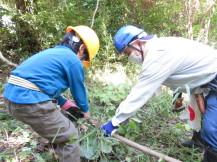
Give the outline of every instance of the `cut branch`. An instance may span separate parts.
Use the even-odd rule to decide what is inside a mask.
[[[141,145],[135,142],[125,138],[117,134],[114,134],[113,137],[119,140],[123,143],[131,147],[139,150],[143,152],[144,153],[148,154],[155,157],[159,159],[159,161],[164,160],[168,162],[181,162],[180,160],[170,157],[166,155],[153,150],[148,147]]]
[[[159,161],[161,160],[165,160],[167,162],[181,162],[180,160],[170,157],[166,155],[153,150],[150,148],[139,144],[135,142],[125,138],[115,133],[114,132],[113,137],[117,139],[121,142],[131,147],[141,151],[144,153],[148,154],[152,156],[154,156],[154,157],[159,159]],[[99,122],[92,120],[88,120],[88,121],[92,126],[93,124],[96,128],[100,129],[101,126],[98,124]]]

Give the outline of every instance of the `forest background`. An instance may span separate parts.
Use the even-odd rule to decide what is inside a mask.
[[[87,25],[95,30],[100,40],[100,49],[95,59],[91,68],[85,70],[86,81],[91,107],[91,114],[92,118],[102,124],[111,118],[119,104],[127,95],[139,76],[140,66],[130,63],[126,58],[119,56],[113,45],[113,37],[116,31],[124,25],[131,24],[142,28],[149,34],[157,34],[158,37],[167,36],[183,37],[196,40],[217,48],[217,22],[216,1],[212,0],[75,0],[0,0],[0,58],[4,57],[15,64],[19,64],[32,55],[44,49],[52,47],[56,45],[64,35],[67,26]],[[173,114],[170,110],[172,98],[167,89],[164,89],[163,93],[159,96],[150,100],[130,121],[128,125],[122,126],[118,131],[118,133],[141,144],[168,155],[183,161],[199,161],[202,155],[195,149],[191,149],[182,147],[179,141],[182,139],[186,139],[192,134],[187,123],[178,119],[179,114]],[[0,160],[11,161],[48,161],[56,159],[47,147],[47,143],[27,126],[19,122],[8,115],[3,104],[1,105],[0,112],[0,135]],[[123,144],[112,138],[104,138],[98,129],[81,120],[76,124],[82,136],[80,140],[81,144],[83,161],[154,161],[158,159],[142,153]],[[15,68],[10,63],[4,60],[0,62],[0,94],[2,93],[10,71]],[[68,91],[64,94],[66,98],[72,99]]]

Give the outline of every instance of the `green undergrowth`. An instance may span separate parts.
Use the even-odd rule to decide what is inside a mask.
[[[191,130],[186,122],[179,119],[179,114],[173,113],[171,107],[172,97],[165,91],[159,96],[151,99],[143,108],[136,112],[128,122],[120,126],[117,132],[126,138],[145,146],[149,147],[154,150],[177,159],[184,161],[200,161],[202,155],[196,151],[198,150],[183,147],[179,141],[189,139],[191,136]],[[125,98],[128,93],[130,89],[129,85],[122,84],[117,86],[108,85],[100,89],[100,94],[98,91],[96,97],[94,92],[91,93],[93,99],[93,103],[101,106],[92,108],[92,111],[99,121],[105,121],[102,124],[110,120],[115,113],[115,111],[121,101]],[[126,145],[121,143],[115,144],[113,142],[113,148],[111,152],[104,155],[107,159],[107,161],[157,161],[159,160]],[[111,98],[107,89],[110,89],[115,96],[116,94],[116,99]],[[106,101],[102,98],[100,96],[101,93],[107,95]],[[123,89],[120,92],[119,89]]]
[[[92,84],[87,86],[88,90],[90,103],[91,117],[87,119],[81,119],[75,124],[81,135],[79,139],[81,150],[82,162],[131,162],[142,162],[147,161],[154,162],[160,160],[124,144],[112,137],[104,137],[102,132],[99,128],[106,122],[112,118],[120,102],[124,100],[129,92],[132,86],[128,84],[118,84],[120,85],[91,83]],[[177,159],[190,162],[200,161],[202,155],[194,149],[184,147],[180,144],[180,140],[188,139],[191,135],[191,131],[185,121],[179,119],[179,114],[173,113],[171,110],[172,97],[165,90],[163,93],[157,97],[152,98],[126,122],[120,126],[117,132],[120,135],[139,144],[146,146],[154,150]],[[0,120],[1,124],[0,135],[0,161],[47,161],[57,161],[57,159],[48,149],[47,143],[43,143],[43,139],[38,135],[28,126],[20,122],[8,115],[4,106],[0,108]],[[68,98],[70,97],[69,90],[63,95]],[[89,119],[93,121],[94,124],[90,124]],[[69,142],[72,143],[76,141],[72,140]]]
[[[44,161],[49,160],[52,156],[53,155],[48,152],[41,152],[40,147],[40,140],[44,140],[36,134],[29,126],[24,124],[20,122],[8,115],[4,108],[0,107],[0,124],[1,122],[0,129],[0,161],[12,162],[23,161]]]

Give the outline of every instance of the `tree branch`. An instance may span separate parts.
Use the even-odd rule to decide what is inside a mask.
[[[217,5],[217,3],[214,3],[214,2],[206,9],[207,10],[203,12],[206,13],[211,10],[211,9]]]
[[[99,4],[99,0],[97,0],[96,8],[93,15],[92,19],[91,28],[93,27],[95,16],[98,9]]]
[[[8,65],[12,66],[16,68],[18,65],[14,63],[13,63],[8,60],[2,55],[1,50],[0,53],[0,59]]]

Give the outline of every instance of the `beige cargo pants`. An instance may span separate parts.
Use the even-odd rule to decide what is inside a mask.
[[[12,102],[5,98],[5,102],[6,106],[7,107],[10,114],[18,120],[23,122],[23,123],[27,124],[40,135],[45,138],[51,141],[55,138],[54,143],[57,144],[57,148],[55,150],[59,157],[59,161],[62,162],[80,162],[80,154],[79,143],[70,144],[66,144],[66,142],[68,142],[70,138],[74,133],[74,139],[78,138],[78,134],[77,130],[72,122],[62,114],[55,104],[50,101],[48,101],[36,104],[20,104]]]

